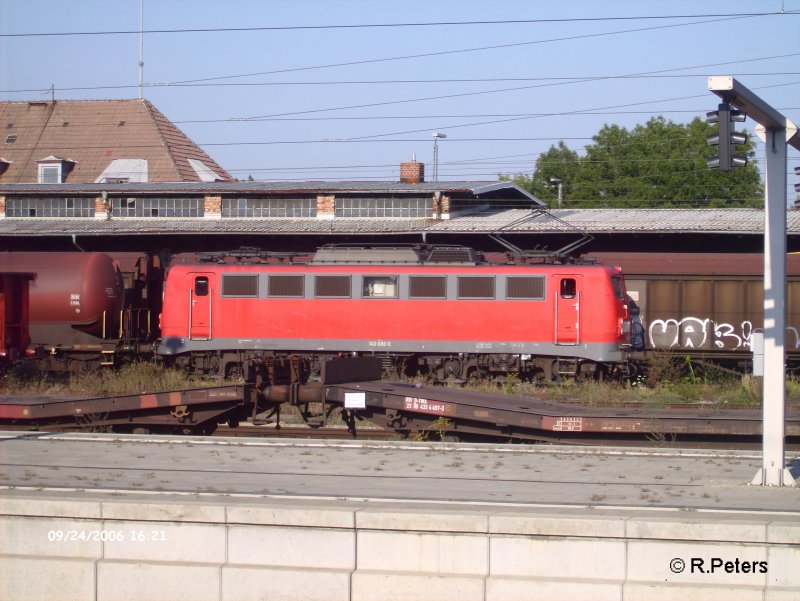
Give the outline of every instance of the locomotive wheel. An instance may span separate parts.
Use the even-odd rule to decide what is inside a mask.
[[[467,372],[467,380],[472,383],[477,383],[485,380],[488,375],[485,371],[478,367],[470,367]]]
[[[225,372],[225,378],[229,380],[234,380],[238,382],[244,380],[244,371],[242,365],[239,363],[231,363],[226,365]]]

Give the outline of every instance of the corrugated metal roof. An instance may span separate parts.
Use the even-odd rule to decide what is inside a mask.
[[[242,218],[232,219],[182,218],[118,218],[104,219],[82,218],[0,218],[0,235],[15,236],[83,235],[194,234],[383,234],[419,232],[442,233],[540,233],[545,234],[584,231],[594,235],[616,233],[656,233],[679,234],[684,233],[761,234],[764,224],[764,212],[757,209],[564,209],[534,215],[529,211],[518,209],[471,215],[444,220],[413,218],[342,218],[328,219],[306,218]],[[800,235],[800,211],[788,211],[788,233]]]
[[[57,184],[10,184],[0,180],[0,194],[45,194],[49,195],[90,194],[98,195],[104,191],[110,194],[118,193],[135,194],[193,193],[198,194],[208,193],[219,194],[329,194],[362,193],[432,194],[436,192],[472,194],[477,197],[487,194],[495,196],[506,194],[509,199],[524,200],[543,206],[541,201],[512,182],[471,181],[428,182],[416,184],[383,181],[377,182],[351,181],[254,182],[171,182],[116,184],[75,183]]]
[[[759,209],[738,208],[734,209],[555,209],[543,214],[534,215],[529,211],[518,209],[505,210],[491,214],[481,213],[454,219],[447,222],[439,222],[437,227],[431,229],[435,231],[464,231],[483,232],[499,230],[525,232],[562,232],[579,230],[594,234],[647,232],[652,233],[666,232],[673,233],[736,233],[751,234],[763,231],[764,213]],[[789,232],[800,232],[800,211],[789,211]],[[529,220],[525,221],[526,216],[530,216]],[[513,224],[513,229],[506,228]]]

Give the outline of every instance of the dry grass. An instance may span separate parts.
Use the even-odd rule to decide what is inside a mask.
[[[98,396],[149,393],[219,385],[220,381],[190,378],[186,373],[147,362],[128,364],[116,370],[103,370],[65,375],[33,374],[22,376],[7,375],[0,380],[0,394],[11,394],[19,396],[41,396],[45,397],[66,396]]]
[[[566,381],[560,384],[538,385],[512,376],[504,383],[469,383],[464,387],[476,391],[569,402],[579,402],[594,406],[610,406],[615,407],[637,404],[657,407],[675,403],[692,403],[722,407],[760,407],[762,393],[760,379],[749,375],[738,376],[707,368],[702,374],[696,369],[688,369],[673,357],[665,354],[653,358],[648,370],[633,382]],[[225,384],[218,379],[206,379],[191,377],[184,372],[167,368],[151,362],[139,362],[116,369],[62,376],[34,375],[22,377],[8,375],[0,379],[0,394],[49,397],[121,395],[168,391]],[[787,380],[787,399],[791,407],[800,405],[800,381],[790,376]],[[286,407],[284,417],[293,418],[291,407]],[[342,423],[339,415],[332,415],[332,423]]]

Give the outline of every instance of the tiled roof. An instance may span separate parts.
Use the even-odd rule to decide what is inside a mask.
[[[581,231],[596,235],[614,233],[626,234],[649,233],[686,234],[690,233],[759,234],[763,232],[764,212],[756,209],[614,209],[556,210],[527,219],[533,213],[521,209],[456,217],[447,220],[391,218],[337,218],[333,219],[299,218],[220,219],[132,218],[95,219],[89,218],[50,219],[46,218],[0,218],[0,235],[15,236],[79,235],[196,234],[342,234],[441,233],[540,233],[544,234]],[[800,234],[800,211],[788,211],[788,233],[795,235]]]
[[[228,181],[233,181],[232,177],[147,100],[135,99],[131,100],[102,100],[39,102],[0,102],[0,155],[12,163],[0,177],[0,184],[34,183],[38,181],[37,161],[51,155],[67,157],[75,163],[66,180],[70,183],[93,183],[114,159],[143,159],[148,161],[149,182],[197,182],[201,180],[187,159],[198,160]],[[9,136],[16,136],[11,143]]]

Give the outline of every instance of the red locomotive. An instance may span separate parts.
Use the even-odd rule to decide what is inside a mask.
[[[251,255],[234,262],[228,257],[177,257],[166,276],[158,354],[195,370],[227,374],[236,373],[250,356],[258,354],[280,360],[290,356],[305,358],[312,374],[320,359],[343,353],[385,356],[385,364],[409,373],[421,372],[436,380],[462,380],[518,374],[521,378],[548,379],[562,375],[594,374],[624,362],[629,343],[630,325],[624,280],[619,269],[598,265],[490,264],[474,251],[461,247],[420,247],[375,249],[322,247],[308,263],[278,263],[273,259]]]

